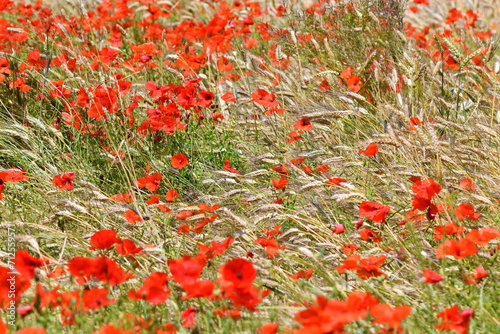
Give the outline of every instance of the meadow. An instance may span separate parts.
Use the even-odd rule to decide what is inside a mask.
[[[338,334],[343,333],[500,333],[500,67],[499,38],[500,7],[497,0],[339,0],[324,1],[228,0],[0,0],[0,334],[91,333],[99,334],[184,333]]]

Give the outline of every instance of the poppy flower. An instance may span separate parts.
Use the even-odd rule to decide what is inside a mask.
[[[482,215],[478,214],[480,213],[474,212],[474,208],[471,204],[467,203],[462,203],[456,208],[455,209],[455,213],[457,218],[459,219],[463,219],[467,217],[471,220],[476,220]]]
[[[142,249],[144,248],[138,247],[137,247],[133,241],[128,239],[118,239],[116,243],[116,252],[119,254],[124,256],[136,254],[141,254]]]
[[[472,241],[466,238],[464,239],[460,239],[459,241],[454,239],[447,239],[444,244],[439,245],[436,252],[436,256],[438,259],[444,257],[444,255],[450,255],[454,257],[459,260],[461,260],[468,256],[472,255],[477,253],[478,251],[476,244]]]
[[[170,202],[173,201],[179,197],[179,195],[177,191],[173,189],[170,189],[167,193],[165,199],[165,200]]]
[[[90,250],[99,249],[106,249],[110,248],[120,239],[116,237],[117,233],[118,232],[111,230],[101,230],[95,233],[94,233],[90,239],[90,243],[92,247],[90,247]]]
[[[198,93],[198,97],[196,100],[196,105],[203,107],[210,107],[214,98],[214,94],[208,91],[199,91]]]
[[[352,270],[356,271],[358,275],[361,279],[366,280],[372,277],[383,276],[387,275],[379,269],[379,268],[386,259],[387,258],[385,255],[375,256],[370,256],[366,259],[362,259],[360,255],[352,255],[345,259],[347,260],[342,261],[342,265],[337,266],[337,272],[340,274],[344,273],[347,270]]]
[[[375,242],[379,242],[382,240],[380,236],[375,232],[371,230],[366,228],[367,229],[359,229],[358,232],[359,232],[362,239],[363,240],[367,240],[369,239]]]
[[[257,333],[262,334],[276,334],[278,330],[279,325],[275,323],[269,323],[260,327],[257,331]]]
[[[184,320],[182,324],[184,327],[189,328],[193,326],[195,322],[195,314],[199,312],[192,306],[191,306],[185,310],[182,313],[181,311],[181,316]]]
[[[232,173],[238,173],[238,170],[232,167],[230,167],[230,163],[229,159],[225,159],[224,162],[224,169]]]
[[[134,224],[138,221],[142,222],[143,221],[140,215],[138,214],[133,210],[129,209],[130,210],[127,210],[124,216],[131,225],[136,225]]]
[[[169,279],[167,274],[162,272],[153,272],[152,274],[145,278],[143,284],[137,291],[133,289],[129,291],[128,296],[131,300],[144,300],[148,301],[151,305],[156,305],[164,303],[168,298],[170,291],[167,287],[167,283]]]
[[[469,308],[464,310],[460,312],[456,303],[453,307],[445,309],[436,315],[440,321],[435,325],[438,331],[450,330],[455,332],[459,334],[465,334],[468,332],[469,328],[470,319],[474,317],[474,311]]]
[[[443,279],[443,276],[427,268],[423,270],[423,275],[425,279],[425,283],[428,283],[435,284],[439,282]]]
[[[412,314],[412,308],[409,306],[400,306],[393,309],[389,305],[385,303],[381,303],[370,307],[369,311],[372,316],[376,318],[376,320],[372,322],[378,324],[386,325],[390,328],[396,330],[401,329],[401,321],[405,318]]]
[[[156,192],[160,184],[160,180],[162,179],[162,175],[159,173],[155,173],[151,175],[146,175],[146,177],[144,178],[139,178],[137,181],[137,186],[140,188],[144,188],[144,187],[152,192]]]
[[[157,206],[158,209],[163,212],[167,213],[173,211],[165,204],[161,204]]]
[[[52,181],[53,185],[59,187],[59,191],[65,190],[69,191],[75,188],[72,182],[76,175],[76,173],[72,172],[66,172],[62,174],[60,174],[55,176]]]
[[[186,157],[183,153],[178,153],[173,156],[172,155],[171,163],[172,161],[172,166],[175,168],[181,169],[187,165],[188,161]]]
[[[341,247],[342,250],[344,254],[349,256],[350,255],[356,250],[360,250],[361,248],[355,244],[354,244],[350,243],[352,244],[347,244]]]
[[[272,259],[275,257],[278,250],[284,250],[285,246],[280,247],[278,243],[274,238],[270,237],[268,238],[257,238],[255,242],[260,245],[264,247],[269,258]]]
[[[158,204],[159,202],[160,196],[156,195],[151,195],[149,200],[145,202],[147,203],[146,204],[150,205],[154,204]]]
[[[459,235],[467,230],[463,227],[459,227],[453,222],[447,222],[444,227],[440,225],[435,228],[434,231],[436,234],[434,237],[435,240],[440,240],[442,239],[444,234],[449,235],[450,235],[454,234]]]
[[[360,215],[365,218],[370,219],[376,223],[381,223],[385,222],[385,218],[390,212],[390,207],[379,203],[371,202],[367,201],[363,201],[359,209]]]
[[[289,181],[285,178],[282,178],[278,180],[274,179],[271,179],[272,182],[274,187],[277,189],[282,189],[286,186]]]
[[[367,146],[366,150],[360,149],[358,153],[360,154],[364,153],[367,156],[374,156],[377,152],[378,154],[378,146],[374,143],[372,143]]]
[[[118,194],[114,195],[109,198],[112,200],[116,200],[125,203],[135,202],[132,192],[126,192],[128,193]]]
[[[289,134],[290,136],[291,137],[286,140],[287,143],[291,143],[293,142],[302,140],[302,136],[301,138],[297,131],[290,131]]]
[[[171,259],[167,261],[168,267],[175,281],[182,285],[187,284],[191,284],[195,282],[199,277],[204,268],[204,264],[202,264],[194,258],[187,255],[185,255],[180,259]]]
[[[40,258],[36,258],[30,255],[28,251],[22,249],[16,250],[14,261],[17,272],[23,277],[30,280],[35,276],[35,269],[43,266],[49,263],[49,259]]]
[[[469,275],[465,277],[464,278],[465,283],[468,285],[476,285],[480,283],[482,279],[488,276],[488,274],[482,266],[477,266],[475,272],[473,275]]]
[[[302,119],[294,123],[294,128],[300,131],[309,131],[313,129],[313,127],[309,119],[302,118]]]
[[[248,290],[252,286],[254,281],[256,277],[256,271],[252,263],[244,259],[240,258],[236,258],[228,261],[223,265],[219,267],[219,274],[222,276],[218,279],[218,283],[225,287],[231,287],[237,289]]]
[[[312,277],[313,271],[312,267],[311,269],[310,267],[307,271],[303,270],[301,270],[295,274],[291,275],[291,278],[296,279],[304,278],[304,279],[308,280]]]
[[[442,189],[440,185],[431,179],[422,180],[418,179],[414,183],[412,187],[412,191],[416,196],[417,198],[422,199],[427,201],[431,201]]]
[[[226,102],[236,102],[236,100],[233,94],[232,93],[227,91],[224,95],[221,96],[221,99]]]
[[[334,186],[332,185],[339,186],[340,186],[341,183],[343,183],[347,182],[347,180],[340,177],[336,177],[332,178],[328,178],[328,182],[326,184],[327,187]]]
[[[473,230],[466,235],[466,239],[471,241],[480,246],[487,246],[488,243],[492,240],[500,236],[500,233],[496,230],[492,228],[488,227],[484,227],[478,230]]]
[[[190,284],[184,284],[183,287],[187,294],[186,296],[182,296],[182,300],[185,300],[193,298],[201,298],[203,297],[207,298],[211,298],[215,285],[211,280],[198,280]]]
[[[333,231],[334,234],[340,234],[344,233],[345,229],[343,224],[335,224]]]
[[[472,191],[476,191],[476,189],[471,180],[472,179],[466,178],[465,178],[460,181],[460,187],[461,185],[464,190],[470,189]]]

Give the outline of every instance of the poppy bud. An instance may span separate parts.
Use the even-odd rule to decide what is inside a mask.
[[[345,229],[343,225],[341,224],[335,224],[334,227],[334,231],[332,231],[336,234],[340,234],[344,233]]]
[[[356,228],[359,229],[364,223],[363,219],[361,217],[356,224]]]
[[[149,56],[147,54],[143,54],[140,58],[140,61],[144,63],[145,63],[150,60]]]

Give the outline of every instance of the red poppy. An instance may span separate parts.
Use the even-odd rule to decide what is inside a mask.
[[[461,260],[468,256],[472,255],[477,253],[478,251],[477,247],[474,242],[466,238],[464,239],[460,239],[459,241],[454,239],[447,239],[444,244],[439,245],[436,252],[436,258],[442,258],[446,255],[450,255],[454,257],[459,260]]]
[[[118,239],[116,243],[116,252],[119,254],[124,256],[136,254],[143,254],[140,252],[144,249],[140,247],[137,247],[133,241],[128,239]]]
[[[231,92],[226,92],[225,94],[221,96],[221,99],[227,102],[236,102],[236,100],[234,96]]]
[[[43,328],[31,327],[26,327],[22,329],[19,329],[21,330],[15,332],[14,334],[45,334],[46,332],[47,331]],[[4,332],[7,333],[7,332],[8,331]]]
[[[376,223],[381,223],[385,222],[385,218],[390,212],[390,207],[379,203],[371,202],[367,201],[363,201],[360,206],[359,211],[361,216],[370,219]]]
[[[137,291],[133,289],[129,291],[128,296],[131,300],[137,300],[141,299],[147,301],[153,305],[157,305],[165,302],[168,298],[170,291],[167,287],[167,283],[169,279],[167,274],[162,272],[153,272],[152,274],[145,278],[143,284]]]
[[[423,270],[423,275],[425,279],[425,283],[429,283],[434,284],[440,282],[443,278],[443,276],[427,268]]]
[[[230,167],[230,163],[229,159],[225,159],[224,163],[225,165],[224,164],[224,169],[232,173],[238,173],[238,170],[232,167]]]
[[[52,181],[53,185],[59,187],[60,191],[64,190],[68,190],[69,191],[75,188],[72,182],[76,175],[76,173],[72,172],[65,172],[64,174],[60,174],[55,176]]]
[[[294,128],[300,131],[309,131],[313,129],[313,127],[309,119],[302,118],[302,119],[294,123]]]
[[[437,323],[436,322],[436,327],[439,331],[450,330],[455,332],[459,334],[465,334],[468,332],[470,319],[474,317],[474,311],[468,308],[460,312],[456,303],[453,307],[445,309],[438,314],[437,318],[441,320]]]
[[[386,274],[379,269],[379,268],[386,259],[387,258],[385,255],[375,256],[370,256],[366,259],[362,259],[360,255],[351,255],[342,262],[343,264],[337,267],[337,272],[341,274],[348,270],[355,270],[361,279],[366,280],[372,277],[382,276],[380,275],[386,276]]]
[[[117,233],[118,232],[111,230],[101,230],[95,233],[94,233],[90,239],[90,243],[91,245],[90,250],[99,249],[106,249],[110,248],[120,239],[116,237]]]
[[[312,277],[313,271],[312,267],[311,269],[310,267],[307,271],[303,270],[301,270],[295,274],[291,275],[291,278],[296,279],[304,278],[304,279],[308,280]]]
[[[367,156],[374,156],[377,152],[378,154],[378,146],[374,143],[372,143],[367,146],[366,150],[364,150],[360,149],[358,153],[360,154],[364,153]]]
[[[167,193],[165,199],[165,200],[170,202],[173,201],[179,197],[179,195],[177,191],[173,189],[170,189]]]
[[[274,179],[271,179],[272,182],[274,187],[277,189],[282,189],[286,186],[289,181],[285,178],[282,178],[278,180]]]
[[[363,240],[367,240],[369,239],[375,242],[379,242],[382,240],[379,235],[375,232],[371,230],[366,228],[367,229],[359,229],[358,232],[359,232],[362,239]]]
[[[151,195],[149,200],[145,202],[147,203],[146,204],[150,205],[154,204],[158,204],[159,202],[160,196],[156,195]]]
[[[183,284],[182,288],[183,287],[187,294],[186,296],[182,296],[182,300],[185,300],[193,298],[200,298],[204,297],[207,298],[211,298],[215,285],[211,280],[198,280],[194,282],[189,284]]]
[[[459,227],[453,222],[447,222],[444,227],[440,225],[436,227],[434,231],[436,234],[434,237],[435,240],[440,240],[443,238],[444,232],[446,235],[450,235],[454,234],[459,235],[467,230],[463,227]]]
[[[412,313],[412,308],[409,306],[400,306],[393,309],[389,305],[385,303],[381,303],[373,306],[369,309],[370,314],[377,319],[373,323],[379,324],[386,325],[390,328],[395,330],[402,329],[401,325],[401,321]]]
[[[186,255],[185,255],[180,259],[171,259],[167,261],[168,267],[173,277],[179,284],[184,285],[184,284],[188,285],[194,283],[199,277],[204,268],[204,264],[200,263],[197,259]]]
[[[278,330],[279,325],[275,323],[269,323],[260,327],[257,331],[257,333],[262,334],[276,334]]]
[[[347,182],[347,180],[342,178],[328,178],[328,182],[326,184],[327,187],[334,185],[340,186],[341,183],[343,183]]]
[[[303,139],[301,138],[297,132],[298,131],[290,131],[289,134],[290,136],[291,137],[286,140],[287,143],[291,143],[295,141],[299,141]]]
[[[40,258],[36,258],[32,256],[25,250],[20,249],[16,251],[14,261],[16,269],[22,277],[28,279],[26,280],[31,280],[35,275],[35,269],[43,266],[49,263],[49,259]]]
[[[464,190],[471,189],[471,191],[475,191],[476,189],[471,180],[472,179],[466,178],[465,178],[460,181],[460,185],[462,186]]]
[[[278,250],[284,250],[285,246],[280,247],[278,243],[274,238],[270,237],[268,238],[257,238],[255,242],[260,245],[264,247],[269,258],[272,259],[275,257]]]
[[[441,186],[433,180],[431,179],[423,180],[417,179],[414,183],[412,187],[412,192],[417,195],[416,196],[416,197],[427,201],[431,201],[434,197],[436,195],[442,190]]]
[[[135,202],[134,196],[131,191],[126,193],[113,195],[110,199],[119,201],[125,203]]]
[[[181,316],[184,320],[182,324],[184,327],[189,328],[193,326],[195,322],[195,314],[199,312],[192,306],[191,306],[185,310],[182,313],[181,311]]]
[[[188,163],[187,157],[182,153],[178,153],[173,156],[172,155],[171,163],[172,161],[172,166],[175,168],[181,169],[187,165]]]
[[[352,244],[347,244],[341,247],[342,250],[344,254],[349,256],[350,255],[356,250],[360,250],[361,248],[355,244],[354,244],[350,243]]]
[[[473,275],[469,275],[465,277],[464,278],[465,283],[468,285],[475,285],[479,284],[482,280],[484,278],[488,276],[488,274],[482,266],[477,266],[475,272]]]
[[[456,217],[459,219],[463,219],[467,217],[471,220],[476,220],[482,215],[478,214],[480,213],[474,212],[474,208],[471,204],[467,203],[461,203],[455,210]]]
[[[229,287],[237,289],[246,290],[250,289],[256,277],[256,271],[252,263],[244,259],[240,258],[236,258],[228,261],[223,265],[219,267],[219,274],[222,276],[218,279],[218,283],[225,287]]]
[[[466,239],[467,239],[471,241],[480,246],[487,246],[488,243],[492,240],[500,236],[500,233],[496,230],[492,228],[488,227],[484,227],[478,230],[473,230],[466,235]]]
[[[141,222],[143,221],[140,215],[133,210],[129,209],[130,210],[127,210],[124,216],[130,224],[135,225],[135,224],[137,221]]]
[[[198,93],[198,97],[196,100],[196,105],[203,107],[210,107],[214,98],[214,94],[208,91],[199,91]]]
[[[336,234],[340,234],[344,233],[345,229],[343,224],[335,224],[333,229],[333,233]]]
[[[160,180],[162,179],[162,175],[159,173],[155,173],[151,175],[146,175],[146,177],[144,178],[139,178],[137,181],[137,185],[140,189],[145,187],[152,192],[156,192],[160,184]]]

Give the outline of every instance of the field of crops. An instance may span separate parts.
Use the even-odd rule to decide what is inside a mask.
[[[0,0],[0,334],[91,333],[101,334],[172,333],[350,334],[361,333],[500,333],[500,60],[499,43],[500,5],[498,0],[337,0],[313,2],[265,0]]]

